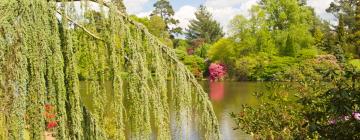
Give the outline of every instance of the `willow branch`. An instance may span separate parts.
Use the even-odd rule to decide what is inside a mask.
[[[131,19],[124,13],[117,9],[115,9],[115,12],[124,19],[124,20],[137,27],[141,30],[145,31],[145,33],[155,40],[159,45],[161,47],[162,51],[166,53],[166,55],[170,58],[176,63],[181,65],[185,67],[182,62],[174,56],[170,54],[170,53],[167,46],[161,42],[158,38],[151,34],[145,26]],[[104,41],[104,40],[98,37],[90,32],[85,28],[79,24],[76,23],[76,22],[65,15],[66,18],[71,21],[75,24],[80,27],[85,31],[94,37],[95,38]],[[102,5],[110,9],[111,7],[111,2],[110,4],[103,2],[104,3],[100,3],[96,0],[88,0],[94,2],[100,5]],[[196,86],[198,86],[194,76],[193,75],[189,75],[191,76],[188,76],[192,83]],[[185,72],[190,73],[188,69],[185,70],[187,71]],[[60,2],[62,0],[57,0],[57,2]],[[58,11],[57,11],[60,15],[62,13]],[[129,58],[125,57],[125,59],[129,60]],[[72,0],[75,1],[80,1],[78,0]]]
[[[65,14],[64,14],[61,12],[57,10],[55,11],[73,23],[77,26],[79,27],[91,36],[99,40],[103,41],[105,40],[99,37],[93,33],[91,32],[83,26],[72,19]]]

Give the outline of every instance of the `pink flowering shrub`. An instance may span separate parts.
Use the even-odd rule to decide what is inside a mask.
[[[209,70],[209,77],[210,81],[216,81],[223,80],[224,76],[225,78],[226,73],[226,69],[225,65],[221,64],[212,63],[211,65],[210,63]]]
[[[358,112],[353,112],[352,114],[353,118],[359,121],[360,121],[360,113]]]
[[[333,119],[329,120],[329,124],[334,125],[338,122],[343,122],[351,120],[353,118],[355,120],[360,121],[360,113],[358,112],[353,112],[351,116],[347,115],[345,116],[344,114],[343,116],[336,118],[338,119]]]

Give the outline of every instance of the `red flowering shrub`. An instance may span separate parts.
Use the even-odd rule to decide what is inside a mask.
[[[57,127],[58,124],[56,118],[56,114],[54,110],[54,107],[50,104],[45,104],[45,117],[47,129],[51,129]]]
[[[210,73],[209,79],[212,81],[223,80],[223,79],[226,74],[226,69],[225,65],[221,64],[212,63],[209,67],[209,75]]]

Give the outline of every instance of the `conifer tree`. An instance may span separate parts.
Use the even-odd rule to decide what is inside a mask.
[[[344,17],[345,16],[341,15],[340,14],[339,21],[337,29],[337,33],[338,39],[339,44],[343,44],[346,43],[346,35],[345,26]]]
[[[343,15],[340,15],[339,17],[339,21],[337,29],[337,36],[338,42],[336,46],[335,46],[333,51],[334,53],[334,54],[340,62],[345,62],[344,52],[344,48],[348,46],[347,45],[346,39],[347,37],[345,29],[345,24],[344,20]]]
[[[360,4],[360,0],[335,0],[335,1],[331,3],[329,9],[328,7],[327,12],[331,13],[336,17],[338,18],[339,22],[337,29],[338,42],[342,47],[346,53],[347,54],[351,57],[358,57],[360,52],[360,47],[359,49],[360,41]]]
[[[222,28],[219,23],[212,18],[212,14],[208,11],[207,10],[205,6],[201,5],[198,9],[196,13],[195,12],[196,19],[191,20],[188,29],[186,29],[186,38],[191,41],[195,39],[204,39],[206,43],[211,43],[215,42],[225,35],[224,34]]]
[[[324,43],[325,39],[324,41],[325,36],[324,34],[319,27],[315,27],[314,31],[314,35],[312,36],[314,36],[315,46],[318,48],[323,50],[324,48]]]

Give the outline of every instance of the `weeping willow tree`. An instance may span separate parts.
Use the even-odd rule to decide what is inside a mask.
[[[204,139],[220,139],[218,123],[207,95],[203,90],[194,77],[176,57],[175,52],[161,43],[157,38],[150,34],[144,26],[129,19],[124,12],[124,7],[119,7],[121,1],[82,1],[78,2],[53,0],[7,0],[0,2],[0,62],[0,139],[24,139],[28,138],[38,140],[45,139],[44,135],[49,132],[57,139],[150,139],[189,139],[194,133]],[[56,127],[50,129],[45,114],[47,105],[53,106],[55,111]],[[91,102],[85,105],[85,98],[90,98]]]

